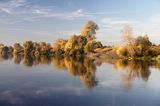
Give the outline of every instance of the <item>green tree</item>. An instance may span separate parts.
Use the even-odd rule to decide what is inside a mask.
[[[133,44],[137,47],[136,52],[137,53],[139,53],[136,55],[141,56],[145,56],[149,55],[149,48],[150,48],[152,44],[149,40],[148,36],[146,35],[144,36],[138,36],[135,40],[135,44]]]

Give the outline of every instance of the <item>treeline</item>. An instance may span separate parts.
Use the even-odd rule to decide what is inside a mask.
[[[29,41],[24,42],[22,45],[20,43],[16,43],[12,46],[9,46],[9,47],[2,44],[0,44],[0,54],[2,55],[11,54],[18,55],[20,54],[26,56],[38,57],[44,55],[49,56],[53,56],[57,55],[59,56],[64,55],[71,56],[75,56],[80,57],[85,55],[83,54],[90,52],[94,52],[94,49],[99,48],[103,48],[103,44],[102,46],[101,42],[97,42],[95,39],[96,30],[98,30],[98,26],[92,21],[88,21],[84,26],[81,31],[81,34],[79,35],[72,35],[68,40],[60,39],[57,40],[51,44],[43,42],[40,43]]]
[[[111,57],[113,53],[117,55],[117,57],[128,59],[137,59],[142,60],[146,59],[156,60],[160,61],[160,45],[156,45],[152,43],[147,35],[143,36],[134,37],[134,35],[130,26],[125,26],[122,30],[121,32],[123,36],[123,42],[127,42],[125,46],[103,46],[101,42],[95,40],[96,31],[99,29],[97,24],[92,21],[88,21],[81,30],[79,35],[74,34],[67,40],[63,39],[59,39],[55,41],[51,44],[43,42],[37,43],[38,42],[27,41],[22,44],[16,43],[12,46],[6,46],[2,44],[0,44],[0,54],[3,55],[9,54],[20,55],[35,57],[46,56],[51,56],[49,57],[58,56],[67,56],[82,57],[89,53],[95,54],[98,53],[99,55],[108,53],[110,57]],[[107,52],[112,51],[110,54]]]
[[[148,36],[147,35],[143,36],[134,37],[133,34],[131,27],[127,26],[125,26],[122,31],[123,37],[123,41],[127,43],[126,44],[125,46],[121,46],[116,48],[116,52],[120,57],[130,59],[148,60],[156,60],[160,61],[160,45],[156,45],[154,44],[150,41]]]
[[[22,44],[24,45],[19,44],[21,43],[15,43],[13,46],[9,46],[9,47],[2,44],[0,44],[0,55],[3,57],[9,57],[10,55],[10,58],[13,54],[14,57],[18,57],[16,56],[20,55],[24,57],[29,57],[27,58],[32,57],[37,58],[45,56],[51,56],[52,54],[52,50],[53,50],[50,44],[48,43],[43,42],[39,43],[30,41],[27,41]]]
[[[53,47],[56,55],[65,54],[65,55],[74,56],[81,56],[89,52],[94,52],[95,49],[100,48],[105,48],[102,44],[101,42],[98,42],[95,40],[96,30],[98,30],[98,26],[92,21],[90,21],[86,23],[82,29],[80,35],[75,35],[77,34],[72,35],[68,40],[58,39],[58,40],[54,42]]]

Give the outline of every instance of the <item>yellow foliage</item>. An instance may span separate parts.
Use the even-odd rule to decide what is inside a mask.
[[[96,23],[92,21],[88,21],[81,30],[80,32],[82,37],[83,36],[84,36],[88,39],[86,40],[91,40],[95,39],[96,30],[98,30],[99,29],[97,24]]]
[[[116,52],[119,56],[123,57],[127,57],[128,55],[128,51],[126,47],[119,47]]]
[[[65,48],[65,46],[67,42],[68,41],[63,39],[59,39],[55,41],[52,46],[56,51],[60,50],[64,50]]]

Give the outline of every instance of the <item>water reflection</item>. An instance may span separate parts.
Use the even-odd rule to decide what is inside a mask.
[[[96,65],[93,60],[92,60],[85,58],[68,57],[63,58],[65,57],[61,56],[63,57],[46,57],[48,56],[35,57],[29,56],[17,55],[11,56],[13,57],[1,55],[0,60],[5,60],[11,58],[13,58],[14,63],[17,64],[21,64],[21,63],[25,66],[30,67],[38,65],[47,64],[49,64],[48,65],[52,63],[53,68],[59,70],[67,70],[69,74],[70,75],[75,77],[78,76],[85,87],[90,89],[96,86],[98,82],[96,79],[95,73],[96,71]]]
[[[54,57],[52,61],[52,65],[56,68],[61,70],[62,69],[67,69],[68,73],[72,76],[79,76],[80,78],[80,79],[84,85],[85,86],[90,89],[91,88],[95,87],[97,84],[98,83],[95,76],[96,68],[96,66],[93,60],[88,59],[84,58],[67,57],[63,58],[64,57],[58,58],[60,57]]]
[[[103,62],[99,60],[94,60],[86,58],[67,57],[60,56],[62,57],[49,57],[45,56],[37,57],[28,56],[18,55],[13,55],[15,56],[8,54],[9,55],[2,54],[4,55],[0,55],[0,61],[1,61],[14,58],[13,59],[14,63],[17,64],[22,64],[25,66],[30,67],[38,65],[47,64],[49,65],[50,63],[53,67],[53,68],[60,71],[60,70],[65,71],[65,70],[70,74],[68,75],[76,77],[78,76],[82,83],[85,87],[90,89],[95,87],[98,83],[98,81],[96,77],[96,67],[101,65]],[[122,85],[125,90],[127,90],[131,88],[135,79],[139,79],[145,82],[147,82],[151,73],[150,67],[151,69],[151,67],[160,69],[160,63],[152,61],[138,61],[134,60],[130,61],[124,60],[107,60],[109,61],[105,61],[105,62],[113,65],[116,70],[123,70],[124,72],[121,77],[122,77]]]
[[[139,79],[145,82],[147,82],[148,81],[151,74],[151,72],[150,68],[158,68],[159,70],[160,64],[160,63],[152,61],[138,61],[134,60],[130,61],[124,60],[121,60],[117,61],[114,65],[114,67],[118,70],[125,70],[125,72],[126,73],[122,74],[122,85],[125,90],[127,90],[131,88],[133,84],[133,82],[135,79]]]

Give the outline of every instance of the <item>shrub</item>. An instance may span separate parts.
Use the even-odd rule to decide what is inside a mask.
[[[149,49],[149,54],[153,57],[159,55],[160,55],[160,46],[151,46]]]
[[[128,47],[119,47],[117,51],[116,52],[119,56],[124,57],[128,57],[128,53],[129,55],[127,48]]]

